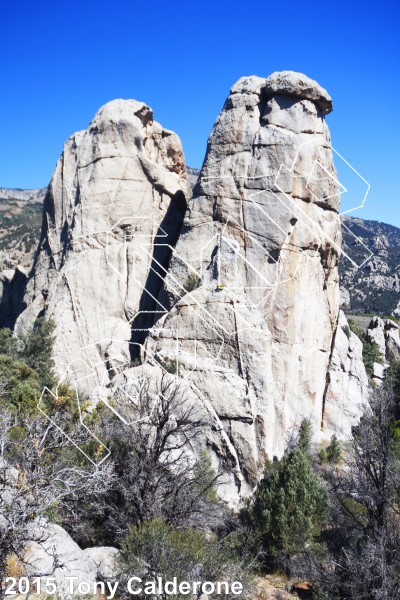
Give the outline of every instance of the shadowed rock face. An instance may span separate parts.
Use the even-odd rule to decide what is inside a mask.
[[[119,386],[133,385],[143,367],[126,368],[133,354],[157,374],[172,367],[207,420],[200,446],[210,451],[215,466],[224,463],[227,473],[221,494],[234,504],[255,486],[263,459],[282,454],[289,433],[306,417],[311,418],[317,439],[326,435],[322,426],[329,415],[327,432],[344,435],[359,412],[367,394],[360,348],[353,340],[346,345],[341,336],[334,337],[339,313],[338,265],[341,243],[339,212],[340,196],[325,117],[333,105],[326,91],[305,75],[282,71],[267,78],[243,77],[232,88],[211,133],[201,173],[185,212],[188,185],[179,138],[153,121],[151,110],[141,102],[116,100],[102,107],[87,130],[69,138],[51,181],[45,204],[42,238],[25,298],[27,308],[18,320],[18,328],[27,328],[42,312],[57,322],[55,360],[60,376],[67,367],[81,388],[110,385],[111,394]],[[353,394],[346,404],[340,394],[343,386]],[[342,356],[351,351],[352,360],[342,369]]]

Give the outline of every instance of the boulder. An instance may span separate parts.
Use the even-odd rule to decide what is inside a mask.
[[[393,320],[387,319],[384,324],[385,346],[385,357],[388,362],[398,361],[400,358],[400,346],[399,325],[395,322]]]
[[[385,358],[386,354],[385,328],[383,319],[375,315],[370,322],[368,327],[366,336],[369,343],[375,343],[378,347],[379,351],[383,358]]]
[[[82,551],[85,556],[90,558],[96,566],[97,574],[97,580],[114,581],[118,574],[118,565],[117,563],[119,555],[119,551],[115,548],[109,547],[94,547],[92,548],[88,548]]]
[[[349,291],[345,288],[341,286],[340,289],[340,307],[344,309],[344,310],[349,308],[351,300]]]
[[[48,577],[54,578],[57,588],[57,593],[60,598],[70,598],[70,582],[69,577],[77,577],[76,583],[86,582],[92,586],[102,578],[113,580],[116,576],[116,563],[118,552],[115,548],[107,547],[100,547],[83,550],[76,544],[65,530],[58,525],[40,519],[34,523],[29,533],[31,541],[27,543],[23,561],[28,577],[40,577],[44,588]]]
[[[390,319],[384,320],[378,316],[374,316],[369,323],[367,331],[367,339],[370,343],[374,343],[377,345],[383,360],[389,362],[398,361],[400,358],[400,344],[399,325],[394,321]]]
[[[328,92],[313,80],[303,74],[290,71],[283,71],[274,73],[267,78],[263,93],[267,96],[281,95],[310,100],[315,103],[320,110],[325,114],[327,114],[332,111],[332,100]]]

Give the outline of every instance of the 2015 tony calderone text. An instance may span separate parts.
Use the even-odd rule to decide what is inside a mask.
[[[100,594],[110,600],[114,598],[120,586],[120,582],[115,581],[95,582],[78,581],[78,577],[68,576],[64,578],[65,583],[58,584],[54,577],[34,578],[23,577],[19,578],[9,577],[5,579],[5,595],[28,594],[47,594],[54,595],[61,591],[66,592],[70,595],[84,596],[88,595],[93,596]],[[131,576],[126,583],[126,589],[131,596],[146,595],[174,595],[178,593],[182,595],[196,595],[200,592],[207,595],[217,594],[223,597],[229,594],[241,596],[243,591],[243,586],[241,582],[198,582],[179,581],[175,576],[171,581],[166,581],[159,577],[155,580],[145,581],[137,576]]]

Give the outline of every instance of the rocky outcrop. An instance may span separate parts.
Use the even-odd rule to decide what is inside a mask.
[[[117,566],[118,550],[111,547],[99,547],[83,550],[76,544],[65,530],[58,525],[49,523],[42,519],[38,521],[32,526],[30,531],[31,541],[27,543],[22,561],[27,575],[31,577],[41,577],[44,590],[48,577],[56,583],[58,597],[65,598],[79,595],[76,589],[74,594],[70,594],[71,588],[71,578],[75,578],[74,587],[81,582],[87,582],[93,591],[95,584],[99,581],[114,581],[118,574]]]
[[[376,344],[383,359],[388,363],[400,360],[400,329],[398,324],[394,321],[390,319],[383,319],[375,315],[371,320],[366,333],[367,339],[370,343],[374,343]]]
[[[226,474],[224,497],[234,504],[251,491],[258,478],[263,460],[283,453],[289,433],[306,417],[312,420],[316,439],[323,439],[327,431],[346,435],[349,422],[357,418],[367,382],[359,364],[360,348],[354,337],[343,338],[338,320],[339,302],[338,264],[341,252],[340,194],[325,117],[333,107],[329,94],[314,81],[299,73],[281,72],[267,78],[243,77],[233,86],[209,138],[206,158],[185,213],[188,184],[179,138],[153,121],[152,111],[143,103],[117,100],[104,106],[86,131],[75,134],[66,143],[45,199],[42,239],[25,298],[26,309],[19,318],[16,328],[28,328],[41,313],[57,322],[55,360],[60,377],[64,371],[86,391],[112,384],[110,390],[137,385],[138,375],[145,367],[157,375],[166,370],[185,382],[188,392],[207,417],[202,443],[211,454],[215,466],[223,464]],[[145,366],[130,366],[140,359]]]
[[[382,318],[375,316],[370,322],[366,333],[368,342],[376,344],[382,357],[385,358],[386,354],[385,329],[385,324]]]
[[[362,342],[355,333],[351,331],[344,313],[340,310],[338,324],[334,337],[330,362],[327,377],[327,385],[323,402],[324,406],[323,411],[322,429],[320,439],[325,442],[334,434],[341,439],[346,439],[350,437],[352,427],[359,419],[368,402],[370,390],[369,379],[363,361],[363,347]]]
[[[18,571],[23,575],[42,580],[42,590],[46,589],[47,578],[54,582],[57,588],[57,597],[64,598],[80,594],[70,594],[70,582],[68,578],[76,577],[78,582],[82,581],[90,583],[93,587],[96,582],[105,580],[114,581],[118,576],[118,561],[119,551],[112,547],[98,547],[82,549],[61,526],[49,522],[45,517],[37,517],[26,525],[20,551],[15,555],[11,554],[6,558],[6,575],[15,575],[15,571],[8,569],[8,565],[18,564]],[[0,456],[0,478],[1,484],[0,505],[0,535],[4,533],[10,535],[11,525],[18,511],[15,507],[15,502],[22,509],[24,503],[19,496],[21,484],[20,471],[9,464],[4,458]],[[12,517],[7,517],[11,509]]]
[[[17,329],[28,329],[40,313],[56,323],[55,363],[59,375],[69,368],[69,376],[81,380],[84,388],[86,379],[91,374],[90,386],[108,383],[110,371],[114,373],[118,365],[129,364],[131,358],[130,347],[132,324],[137,331],[146,328],[158,309],[155,302],[160,286],[156,273],[165,267],[180,230],[185,209],[188,186],[183,153],[178,137],[154,121],[151,109],[143,103],[132,100],[115,100],[102,107],[86,131],[77,132],[65,144],[63,153],[58,162],[45,198],[42,235],[31,279],[25,297],[26,309],[18,320]]]

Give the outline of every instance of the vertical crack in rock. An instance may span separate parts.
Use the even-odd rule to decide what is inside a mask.
[[[167,271],[172,252],[171,248],[175,247],[180,233],[186,208],[186,200],[183,192],[177,192],[171,199],[166,213],[153,239],[162,241],[163,245],[159,244],[153,245],[153,249],[147,276],[139,303],[139,312],[132,322],[132,335],[131,340],[134,344],[131,348],[131,354],[133,359],[139,356],[139,348],[138,344],[142,345],[146,339],[148,330],[152,327],[159,318],[155,311],[157,310],[157,301],[155,300],[160,294]],[[162,236],[167,233],[166,237]]]
[[[161,283],[155,285],[148,265],[158,260],[166,269],[169,255],[159,244],[164,243],[174,244],[179,232],[189,190],[182,148],[178,137],[154,121],[151,109],[144,104],[133,100],[114,100],[100,109],[87,129],[74,135],[65,143],[63,153],[58,162],[46,195],[42,233],[34,268],[23,299],[26,308],[17,321],[16,329],[29,329],[43,308],[46,293],[45,315],[56,323],[56,339],[54,353],[57,373],[61,374],[70,366],[72,376],[86,377],[90,385],[91,365],[95,365],[95,378],[107,382],[108,376],[106,365],[114,356],[116,363],[130,360],[131,321],[144,304],[145,287],[149,286],[157,296]],[[76,314],[69,304],[65,274],[68,278],[68,286],[81,311]],[[73,365],[84,356],[87,367],[80,365],[78,374]],[[81,326],[88,333],[82,343]],[[161,237],[164,228],[168,229],[166,238]],[[153,231],[161,234],[153,240]]]
[[[291,72],[275,73],[268,78],[244,77],[233,86],[208,140],[206,157],[185,217],[184,230],[177,243],[177,251],[183,261],[172,256],[163,292],[173,299],[174,307],[145,343],[151,352],[172,358],[176,352],[172,332],[179,331],[180,367],[215,408],[236,450],[243,479],[241,494],[247,494],[253,482],[248,473],[256,473],[260,458],[280,456],[284,449],[287,432],[299,425],[303,417],[311,418],[317,439],[324,439],[320,421],[325,410],[333,412],[326,382],[339,309],[337,255],[340,251],[339,190],[325,117],[333,107],[328,93],[315,82],[303,75]],[[186,281],[190,274],[187,263],[202,274],[201,285],[182,297],[176,294],[170,280]],[[190,338],[201,326],[206,345],[194,356]],[[217,354],[217,337],[211,327],[223,337],[224,345],[216,361],[211,358]],[[221,233],[226,242],[216,251],[214,241]],[[357,397],[350,421],[359,413],[360,401]],[[343,421],[343,402],[338,408],[337,422]],[[214,434],[211,430],[207,435],[211,447]],[[208,330],[203,324],[200,316],[211,325]],[[202,369],[191,368],[193,364],[202,365]],[[234,476],[231,491],[235,494]]]
[[[362,362],[362,345],[355,335],[346,336],[345,317],[339,314],[338,256],[341,242],[339,210],[340,196],[325,117],[333,109],[330,95],[316,82],[299,73],[285,71],[264,77],[242,77],[232,88],[209,137],[206,156],[191,199],[186,206],[189,190],[182,147],[177,136],[154,121],[150,107],[133,100],[116,100],[99,109],[88,129],[77,133],[66,142],[46,194],[42,234],[34,267],[24,294],[25,309],[17,320],[16,329],[28,330],[40,313],[56,322],[55,366],[60,375],[68,366],[72,377],[79,378],[88,393],[100,380],[109,386],[111,394],[120,385],[136,381],[141,368],[159,376],[161,369],[153,363],[179,365],[177,375],[206,422],[196,450],[207,449],[214,465],[226,469],[221,494],[233,506],[252,491],[263,461],[283,454],[287,435],[306,417],[311,420],[318,441],[334,432],[343,438],[359,415],[368,392],[368,380]],[[146,365],[123,369],[139,351]],[[68,288],[80,311],[73,313]]]
[[[324,430],[325,409],[327,396],[330,384],[331,384],[331,372],[332,366],[333,356],[335,349],[335,343],[339,320],[339,314],[338,316],[334,332],[333,332],[331,345],[329,353],[329,357],[328,368],[326,374],[325,384],[322,403],[321,424],[321,429]]]

